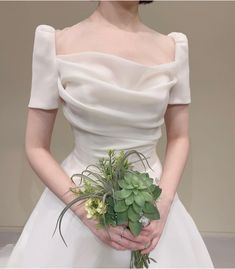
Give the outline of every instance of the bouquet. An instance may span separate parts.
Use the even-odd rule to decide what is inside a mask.
[[[73,174],[70,179],[75,183],[73,179],[77,176],[81,178],[80,183],[80,187],[72,187],[68,190],[73,192],[77,197],[67,204],[58,217],[54,234],[59,224],[59,231],[64,243],[67,246],[61,232],[61,227],[62,219],[67,210],[74,204],[82,200],[85,202],[85,208],[87,212],[87,218],[94,218],[98,221],[97,228],[107,228],[107,225],[115,226],[125,224],[127,229],[131,231],[135,237],[141,232],[142,227],[147,225],[152,220],[160,219],[159,211],[155,203],[161,193],[161,188],[153,182],[153,180],[148,173],[133,170],[132,162],[127,159],[132,154],[136,154],[139,158],[145,168],[142,156],[147,163],[150,169],[153,170],[149,165],[146,157],[142,153],[135,150],[130,150],[125,152],[121,150],[118,156],[113,149],[108,149],[108,158],[99,158],[97,163],[88,165],[84,171],[80,174]],[[151,260],[155,262],[157,261],[149,256],[149,253],[145,254],[141,254],[141,250],[131,250],[130,268],[147,268]],[[97,171],[92,170],[88,167],[94,167]]]

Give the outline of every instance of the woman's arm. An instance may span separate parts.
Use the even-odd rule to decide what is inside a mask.
[[[28,108],[28,114],[25,139],[25,150],[27,158],[32,168],[42,181],[51,191],[57,195],[57,197],[67,204],[76,196],[71,192],[66,193],[70,187],[74,187],[75,185],[64,171],[56,160],[52,156],[50,150],[50,146],[53,128],[57,112],[58,109],[54,109],[46,110],[35,108]],[[77,203],[70,208],[82,219],[85,214],[84,206],[79,206]]]
[[[160,196],[160,199],[156,201],[157,208],[159,209],[160,215],[160,220],[152,220],[149,225],[145,226],[140,233],[147,236],[151,242],[150,246],[140,252],[144,254],[148,253],[153,250],[156,246],[160,238],[164,228],[179,182],[180,181],[187,158],[189,149],[188,122],[189,115],[188,110],[188,105],[182,104],[184,105],[169,105],[165,114],[165,120],[167,136],[167,141],[166,152],[164,160],[163,169],[159,184],[162,189],[162,192]]]
[[[76,186],[52,156],[50,150],[50,145],[53,128],[57,112],[57,109],[52,109],[48,110],[29,108],[28,115],[26,132],[25,143],[25,149],[27,157],[32,168],[48,188],[54,193],[63,201],[67,204],[76,197],[71,191],[70,194],[64,195],[70,188]],[[73,205],[71,208],[76,215],[83,221],[96,236],[109,245],[119,250],[132,249],[142,249],[145,242],[147,242],[147,238],[142,236],[137,240],[131,232],[126,229],[123,234],[123,239],[121,243],[119,242],[120,234],[124,228],[119,226],[114,227],[110,226],[109,229],[109,233],[104,229],[96,229],[97,220],[89,219],[86,217],[87,213],[83,202],[79,202],[80,205]]]
[[[162,188],[161,199],[171,203],[172,202],[182,175],[187,160],[189,149],[189,104],[182,104],[180,105],[169,105],[165,114],[165,122],[167,137],[167,142],[165,156],[163,166],[163,171],[160,179],[159,186]]]

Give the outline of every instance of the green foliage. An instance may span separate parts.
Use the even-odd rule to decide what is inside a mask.
[[[143,212],[148,213],[154,213],[156,210],[156,208],[153,204],[146,202],[143,208]]]
[[[132,191],[128,189],[123,189],[121,190],[119,192],[119,190],[114,193],[114,198],[121,200],[125,198],[126,198],[131,195]]]
[[[128,211],[123,211],[125,212],[117,212],[116,216],[117,218],[117,225],[126,224],[128,223]]]
[[[138,221],[140,217],[140,215],[134,211],[133,207],[131,206],[129,206],[127,213],[128,211],[128,219],[134,222]]]
[[[135,211],[135,212],[140,214],[142,211],[143,210],[141,206],[139,206],[136,202],[132,202],[134,203],[132,204],[133,208]]]
[[[128,206],[129,205],[133,204],[134,200],[134,195],[132,192],[126,199],[125,197],[125,202]]]
[[[128,204],[127,206],[124,199],[122,200],[117,200],[115,204],[114,203],[114,208],[115,212],[123,212],[127,210],[128,208]]]
[[[127,170],[124,174],[122,179],[118,180],[119,189],[115,191],[113,197],[115,201],[114,208],[115,213],[123,213],[128,212],[125,215],[125,222],[127,217],[130,225],[129,227],[131,232],[136,235],[142,230],[138,228],[142,225],[139,221],[139,220],[142,215],[152,220],[155,219],[159,219],[159,213],[157,208],[154,204],[155,198],[158,198],[161,192],[161,190],[157,185],[153,184],[153,179],[149,177],[149,173],[140,173],[139,171]]]
[[[152,194],[155,201],[156,200],[158,199],[160,195],[162,190],[161,191],[161,187],[160,189],[157,185],[153,185],[152,189],[153,188]]]
[[[81,177],[82,187],[69,188],[72,193],[78,196],[66,206],[61,213],[57,221],[56,228],[58,223],[60,234],[67,247],[61,232],[61,225],[62,219],[66,211],[74,204],[79,201],[84,200],[89,217],[96,217],[98,220],[97,229],[105,228],[109,225],[113,226],[126,224],[128,229],[136,236],[141,232],[142,226],[140,219],[143,215],[151,220],[159,219],[160,215],[158,210],[154,203],[161,194],[161,189],[157,185],[153,183],[153,180],[148,173],[136,171],[133,170],[132,163],[128,161],[128,156],[135,153],[144,166],[143,158],[147,163],[151,170],[152,169],[149,165],[145,156],[141,153],[135,150],[126,151],[122,150],[117,155],[113,149],[108,149],[108,158],[99,158],[97,163],[88,165],[84,171],[80,174],[75,174],[70,178],[73,182],[73,177],[77,176]],[[130,264],[131,268],[137,267],[138,268],[148,267],[151,258],[146,254],[141,254],[140,251],[132,251]],[[97,171],[89,169],[91,166],[99,170]]]
[[[142,226],[140,222],[136,221],[133,221],[129,220],[128,225],[130,229],[135,236],[139,235],[139,234],[141,231]]]

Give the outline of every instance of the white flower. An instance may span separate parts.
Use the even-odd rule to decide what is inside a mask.
[[[139,219],[139,221],[144,227],[148,225],[150,223],[150,219],[146,217],[144,215],[140,217],[142,218]]]

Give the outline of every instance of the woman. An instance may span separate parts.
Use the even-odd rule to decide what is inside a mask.
[[[161,34],[143,24],[138,13],[138,1],[99,1],[97,8],[88,18],[73,26],[58,30],[48,25],[39,25],[35,31],[31,94],[29,105],[25,145],[27,155],[30,165],[46,186],[43,193],[25,226],[23,231],[12,252],[7,267],[129,267],[131,249],[140,249],[142,253],[148,253],[157,260],[157,264],[151,262],[150,267],[213,267],[209,254],[197,228],[191,217],[182,204],[176,192],[187,159],[189,148],[188,125],[190,97],[188,54],[188,41],[185,33],[173,32],[167,35]],[[109,227],[110,238],[105,230],[96,230],[96,221],[87,218],[83,203],[73,207],[64,217],[62,231],[68,245],[67,249],[59,236],[51,237],[59,214],[66,204],[73,199],[72,195],[64,195],[69,188],[76,185],[71,183],[70,176],[82,170],[99,157],[105,156],[109,147],[117,150],[135,148],[150,157],[149,163],[155,172],[148,171],[162,189],[161,199],[157,203],[161,216],[160,220],[154,220],[142,230],[139,236],[135,237],[123,226]],[[57,163],[50,152],[50,145],[53,127],[60,102],[62,103],[64,115],[71,125],[75,141],[74,149],[61,164]],[[156,146],[161,134],[161,128],[165,118],[167,137],[167,146],[163,169],[156,151]]]

